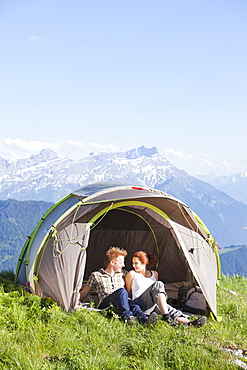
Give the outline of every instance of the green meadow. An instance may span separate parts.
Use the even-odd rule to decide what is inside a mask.
[[[41,369],[72,370],[86,369],[91,370],[131,369],[146,370],[173,369],[220,369],[236,369],[247,368],[247,292],[247,279],[239,276],[233,277],[222,276],[217,292],[219,321],[215,321],[211,316],[206,324],[203,328],[186,327],[184,326],[172,327],[160,320],[157,325],[147,326],[136,324],[129,326],[120,320],[115,312],[111,311],[103,313],[87,311],[83,309],[75,312],[66,313],[55,303],[50,299],[44,299],[30,294],[14,283],[14,274],[8,271],[0,273],[0,369],[11,370],[37,370]]]

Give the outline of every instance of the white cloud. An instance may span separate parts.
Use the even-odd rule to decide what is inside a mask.
[[[11,159],[28,157],[33,154],[40,152],[41,150],[45,148],[49,148],[54,150],[52,146],[54,144],[50,143],[35,141],[27,141],[20,139],[14,139],[8,138],[3,140],[3,142],[0,142],[0,155],[5,158],[9,158]]]
[[[166,149],[164,153],[165,156],[172,156],[176,158],[178,158],[184,160],[193,160],[195,156],[195,154],[187,153],[186,154],[178,150],[170,149]]]
[[[212,172],[218,175],[224,174],[228,175],[239,172],[244,172],[247,166],[247,162],[244,163],[232,157],[232,160],[228,160],[221,159],[211,156],[207,154],[189,153],[184,153],[178,150],[170,149],[166,149],[163,154],[170,162],[180,169],[182,169],[191,174],[208,173]]]
[[[34,35],[32,36],[27,37],[29,38],[29,39],[32,43],[36,43],[36,42],[41,40],[38,36]]]
[[[69,140],[53,142],[30,141],[26,141],[22,139],[14,139],[8,138],[0,142],[0,157],[7,159],[27,158],[34,154],[38,153],[44,149],[51,149],[55,151],[58,155],[63,156],[67,156],[69,155],[76,158],[82,158],[88,156],[91,152],[98,153],[103,151],[107,151],[112,152],[121,150],[118,147],[110,144],[108,145],[104,145],[93,142],[91,143],[86,143],[79,141],[73,141]]]

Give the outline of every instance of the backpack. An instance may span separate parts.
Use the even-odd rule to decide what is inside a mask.
[[[207,314],[209,311],[207,303],[203,294],[200,288],[198,287],[189,288],[187,287],[181,287],[179,290],[178,297],[175,299],[168,299],[168,304],[182,311],[183,311],[200,315],[203,314]]]

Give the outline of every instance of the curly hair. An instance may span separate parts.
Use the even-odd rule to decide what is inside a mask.
[[[105,255],[105,259],[104,262],[106,267],[110,262],[110,261],[115,259],[119,256],[123,256],[126,257],[127,255],[127,251],[121,248],[117,247],[110,247],[107,251]]]
[[[155,255],[151,255],[143,251],[138,251],[132,256],[138,258],[143,265],[144,263],[147,267],[148,268],[155,267],[157,263],[157,259]]]

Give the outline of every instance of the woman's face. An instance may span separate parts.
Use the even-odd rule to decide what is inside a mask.
[[[132,261],[132,265],[134,269],[136,272],[140,272],[144,270],[145,270],[146,265],[141,263],[141,262],[138,257],[133,257]]]

